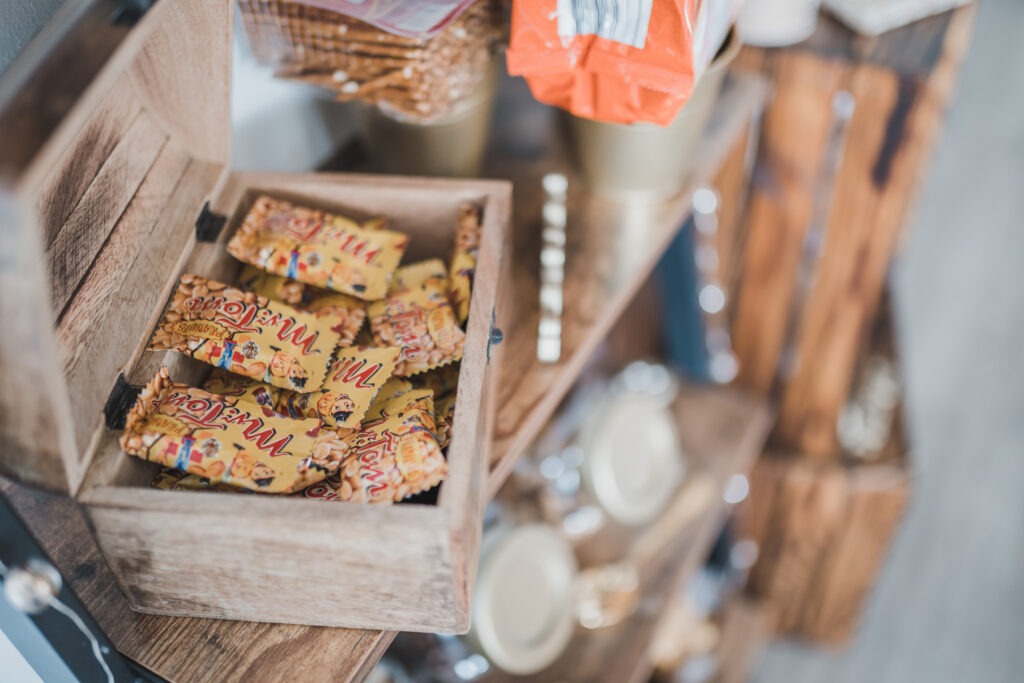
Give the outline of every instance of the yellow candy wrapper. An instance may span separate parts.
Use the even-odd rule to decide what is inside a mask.
[[[238,279],[239,288],[264,296],[273,301],[278,301],[294,306],[299,306],[303,301],[306,294],[306,285],[286,277],[269,273],[252,265],[245,265]]]
[[[227,246],[228,252],[242,261],[259,267],[273,274],[285,276],[301,282],[351,295],[364,300],[376,300],[385,296],[394,272],[409,241],[406,235],[381,228],[365,229],[353,220],[323,211],[298,206],[263,195],[257,199]]]
[[[443,449],[447,448],[451,440],[452,435],[454,411],[456,400],[455,393],[436,400],[434,404],[436,431],[439,445]]]
[[[467,202],[459,206],[455,237],[455,245],[449,273],[449,298],[459,324],[464,324],[468,318],[472,284],[475,272],[479,247],[480,233],[481,210],[479,206]]]
[[[151,487],[163,490],[209,490],[222,492],[243,493],[252,493],[250,491],[233,487],[223,483],[212,481],[206,478],[169,468],[164,468],[157,475],[151,483]]]
[[[375,405],[386,403],[392,399],[414,389],[413,383],[407,380],[393,375],[383,386],[371,406],[371,410]]]
[[[242,401],[253,403],[272,409],[276,406],[285,390],[274,386],[220,369],[215,369],[203,384],[201,389],[226,398],[233,399],[233,402]]]
[[[149,343],[149,350],[175,350],[217,367],[283,388],[308,392],[321,387],[332,354],[339,342],[339,335],[331,330],[328,323],[284,304],[195,275],[183,275]]]
[[[203,390],[173,383],[166,368],[162,368],[142,391],[127,417],[125,430],[120,439],[121,448],[128,454],[223,484],[263,493],[289,493],[300,490],[338,471],[347,449],[346,434],[322,428],[318,419],[295,420],[283,417],[262,406],[219,396]]]
[[[308,498],[329,501],[383,503],[393,503],[437,486],[447,474],[447,464],[435,437],[430,390],[414,390],[375,407],[364,421],[359,432],[349,437],[349,451],[337,475],[302,492]]]
[[[466,335],[456,321],[445,291],[429,282],[418,288],[407,292],[390,295],[385,299],[371,304],[368,313],[375,346],[400,346],[401,354],[394,374],[408,377],[461,359]]]
[[[388,293],[395,294],[411,291],[429,283],[445,291],[448,287],[448,271],[443,261],[439,259],[429,259],[400,267],[396,271]]]
[[[330,427],[341,428],[358,428],[362,419],[369,409],[375,397],[392,375],[401,349],[393,347],[379,348],[355,347],[357,348],[339,349],[320,391],[304,394],[286,393],[277,404],[278,411],[296,418],[307,417],[317,417]]]
[[[329,322],[333,331],[339,334],[341,346],[346,347],[353,345],[366,318],[366,304],[358,299],[345,294],[329,292],[321,290],[322,293],[313,296],[310,301],[300,308],[313,314],[318,318]]]

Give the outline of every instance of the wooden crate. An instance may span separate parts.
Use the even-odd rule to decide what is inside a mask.
[[[731,333],[740,365],[741,384],[777,396],[781,412],[773,441],[810,456],[827,458],[838,452],[835,423],[849,392],[858,353],[872,325],[890,262],[899,244],[932,148],[936,145],[942,121],[969,38],[974,7],[965,7],[872,39],[861,38],[823,16],[817,33],[806,42],[788,49],[743,49],[734,68],[761,72],[774,83],[774,98],[765,113],[750,199],[745,218],[746,246]],[[830,175],[829,143],[837,123],[832,100],[841,90],[850,93],[855,109],[836,145],[835,174]]]
[[[738,513],[740,535],[757,542],[760,556],[750,575],[749,586],[752,593],[772,606],[775,632],[837,645],[847,642],[857,626],[864,602],[877,578],[910,497],[911,479],[907,449],[901,428],[896,430],[882,458],[873,463],[823,462],[790,452],[771,450],[763,455],[752,470],[750,495]]]
[[[0,469],[20,480],[75,496],[83,507],[103,554],[133,609],[150,613],[366,628],[463,632],[468,626],[489,461],[495,390],[492,324],[510,207],[510,185],[504,182],[430,180],[318,174],[296,175],[232,173],[227,166],[230,143],[230,64],[233,6],[230,0],[164,0],[154,6],[87,78],[57,50],[40,58],[33,75],[57,74],[53,58],[68,70],[65,80],[25,79],[12,105],[0,113],[0,174],[12,187],[0,196],[0,213],[6,217],[0,301],[7,323],[0,361],[5,386],[0,399]],[[304,499],[155,490],[148,486],[157,467],[121,453],[116,432],[107,428],[102,411],[120,375],[132,383],[144,382],[160,364],[168,364],[178,381],[193,379],[196,365],[173,354],[144,352],[146,341],[180,273],[193,272],[229,281],[240,267],[223,248],[256,193],[263,191],[360,217],[384,214],[412,237],[406,259],[449,255],[457,206],[467,199],[483,206],[484,220],[448,462],[449,472],[436,505],[375,506],[321,503]],[[227,222],[224,229],[209,231],[197,219],[206,205]]]

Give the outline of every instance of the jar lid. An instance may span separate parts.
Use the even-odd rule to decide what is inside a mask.
[[[539,672],[555,661],[568,645],[575,626],[574,599],[574,582],[577,572],[576,560],[568,543],[557,531],[545,525],[532,524],[513,528],[499,528],[487,533],[482,546],[474,600],[472,625],[469,637],[492,663],[510,674],[525,675]]]
[[[652,522],[669,502],[683,477],[685,467],[674,415],[664,402],[647,394],[626,392],[607,399],[596,411],[580,435],[580,443],[584,451],[581,469],[583,484],[595,502],[615,521],[629,526]]]

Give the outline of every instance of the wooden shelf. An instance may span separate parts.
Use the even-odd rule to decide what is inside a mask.
[[[639,569],[643,594],[636,613],[612,627],[590,631],[579,628],[565,654],[554,665],[534,676],[520,677],[499,673],[490,674],[483,683],[582,681],[599,680],[640,683],[648,679],[652,671],[647,649],[671,596],[704,562],[730,508],[721,496],[727,480],[736,473],[748,473],[760,452],[771,424],[771,412],[763,401],[758,401],[735,389],[690,388],[686,389],[677,404],[680,433],[688,460],[688,474],[683,486],[662,517],[635,540],[634,548],[645,560]],[[650,551],[639,550],[643,546],[651,547]]]
[[[498,106],[491,175],[515,181],[513,245],[504,299],[499,310],[506,337],[503,362],[505,383],[500,392],[499,415],[489,488],[492,497],[561,401],[592,354],[647,277],[689,211],[689,190],[659,205],[631,209],[587,195],[579,182],[571,180],[562,363],[545,367],[536,362],[540,189],[540,177],[550,170],[569,170],[553,112],[530,99],[521,80],[504,79]],[[362,680],[396,635],[386,632],[145,615],[132,612],[92,540],[80,512],[72,501],[0,480],[0,485],[91,613],[121,652],[170,681]],[[766,96],[766,85],[757,77],[730,78],[699,150],[694,184],[712,175],[758,112]],[[701,555],[716,526],[710,519],[684,535],[695,559]],[[268,590],[273,590],[273,578],[268,576]]]

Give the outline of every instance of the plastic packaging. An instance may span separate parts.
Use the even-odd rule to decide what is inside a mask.
[[[596,0],[517,0],[513,5],[511,39],[507,59],[510,74],[524,76],[537,100],[563,108],[578,116],[601,121],[630,124],[643,121],[668,126],[689,98],[703,65],[697,55],[710,51],[702,37],[697,35],[698,25],[706,26],[711,22],[699,20],[701,5],[715,0],[616,0],[607,3]]]

